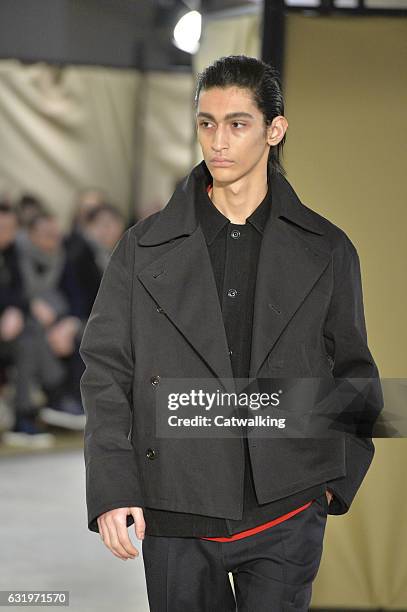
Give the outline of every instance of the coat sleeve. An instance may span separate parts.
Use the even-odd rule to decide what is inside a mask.
[[[362,291],[360,264],[356,249],[348,237],[343,232],[341,244],[334,250],[333,265],[334,289],[327,317],[324,326],[324,337],[328,351],[333,359],[333,373],[337,392],[347,418],[345,435],[346,463],[346,476],[327,482],[327,487],[335,495],[329,506],[329,514],[343,514],[348,511],[373,459],[375,448],[371,435],[374,423],[383,407],[383,398],[378,369],[368,347]],[[356,392],[352,382],[353,378],[365,379],[360,391]],[[351,428],[347,426],[351,420]]]
[[[142,491],[134,453],[130,438],[132,415],[132,385],[134,365],[131,335],[131,303],[134,257],[134,245],[130,227],[123,235],[114,248],[104,274],[82,337],[79,351],[86,367],[79,382],[86,419],[84,435],[84,453],[86,472],[86,496],[89,530],[99,532],[97,517],[107,511],[117,508],[143,505]],[[133,516],[127,515],[127,527],[134,522]]]

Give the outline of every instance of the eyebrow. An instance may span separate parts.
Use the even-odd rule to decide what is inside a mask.
[[[254,119],[253,115],[249,113],[245,112],[232,112],[234,113],[229,113],[224,116],[224,119],[230,119],[240,117],[244,117],[252,119]],[[205,117],[211,119],[216,120],[214,116],[210,113],[204,112],[200,112],[197,114],[197,118],[201,117]]]

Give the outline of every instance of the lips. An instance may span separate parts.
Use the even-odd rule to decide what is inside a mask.
[[[232,164],[233,162],[230,160],[219,158],[214,158],[212,159],[211,160],[211,164],[217,166],[228,166]]]

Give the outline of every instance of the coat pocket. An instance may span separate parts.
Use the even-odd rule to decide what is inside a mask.
[[[306,343],[301,343],[300,349],[302,353],[302,358],[308,372],[308,375],[312,377],[332,377],[333,373],[334,361],[332,356],[325,352],[321,352],[316,350],[311,350]]]

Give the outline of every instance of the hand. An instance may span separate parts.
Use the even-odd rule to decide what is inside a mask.
[[[34,298],[30,303],[30,309],[32,314],[44,327],[48,327],[50,325],[55,321],[57,316],[54,310],[46,301],[39,298]]]
[[[115,509],[107,512],[98,517],[97,521],[101,538],[114,555],[121,559],[126,560],[130,558],[133,559],[139,555],[138,551],[133,545],[128,535],[126,517],[130,514],[133,516],[136,535],[138,539],[144,539],[145,523],[142,507],[128,507]]]
[[[0,338],[4,341],[9,341],[13,339],[20,334],[23,329],[24,325],[24,317],[21,311],[17,307],[11,306],[5,309],[2,314],[0,318]]]
[[[75,337],[78,330],[80,321],[75,317],[68,316],[55,323],[47,332],[47,340],[50,347],[57,356],[63,357],[71,355],[74,351],[75,345]]]
[[[327,488],[325,492],[327,497],[328,502],[328,506],[329,505],[333,497],[334,497],[332,492],[329,490]]]

